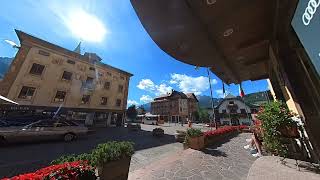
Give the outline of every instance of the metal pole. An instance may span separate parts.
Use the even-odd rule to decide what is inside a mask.
[[[212,130],[212,118],[214,121],[214,125],[217,130],[217,127],[215,119],[214,104],[213,97],[212,88],[210,75],[209,70],[209,68],[207,68],[207,71],[209,83],[210,91],[211,99],[211,103],[212,113],[213,117],[211,118],[210,119],[210,130]]]

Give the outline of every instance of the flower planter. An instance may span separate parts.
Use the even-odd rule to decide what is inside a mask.
[[[299,138],[299,136],[298,127],[294,125],[292,126],[286,126],[282,128],[279,129],[280,132],[282,136],[289,138]]]
[[[127,157],[116,161],[113,161],[103,164],[103,166],[98,166],[96,170],[100,180],[127,180],[128,176],[129,169],[130,165],[131,157]]]
[[[153,129],[152,134],[152,135],[156,137],[160,137],[164,135],[164,130],[160,128],[155,128],[157,129]]]
[[[177,130],[177,132],[175,134],[175,140],[178,142],[182,142],[180,143],[184,142],[186,134],[186,132],[185,131],[181,131]]]
[[[233,131],[231,132],[230,132],[223,134],[213,136],[209,136],[205,138],[205,144],[206,146],[216,144],[214,143],[218,143],[224,140],[231,138],[231,137],[236,135],[240,132],[238,131]]]
[[[188,146],[193,149],[198,150],[200,150],[204,148],[204,136],[201,136],[197,137],[188,137]]]

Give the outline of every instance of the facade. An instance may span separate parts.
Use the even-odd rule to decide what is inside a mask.
[[[197,109],[198,105],[198,101],[196,97],[193,93],[184,94],[184,93],[173,90],[171,92],[165,95],[155,98],[153,102],[151,102],[151,113],[155,115],[160,115],[163,119],[164,121],[169,122],[187,122],[187,120],[194,120],[195,118],[193,114]]]
[[[251,114],[256,112],[256,111],[258,107],[256,107],[252,105],[246,104],[242,99],[229,94],[215,107],[216,117],[217,121],[222,125],[252,125],[252,121]],[[212,110],[211,112],[210,116],[212,114]]]
[[[101,58],[94,53],[89,53],[81,54],[79,45],[74,52],[40,39],[20,31],[16,30],[21,45],[9,69],[4,78],[0,83],[0,94],[19,103],[19,106],[14,106],[7,104],[0,104],[1,112],[6,113],[28,112],[57,113],[90,124],[96,124],[109,125],[116,122],[121,122],[125,112],[128,93],[129,81],[132,74],[103,63],[101,62]]]

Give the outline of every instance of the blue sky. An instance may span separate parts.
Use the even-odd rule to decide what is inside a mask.
[[[85,0],[63,0],[47,1],[43,0],[39,1],[27,0],[7,0],[1,2],[0,13],[0,56],[13,57],[17,51],[4,42],[7,38],[17,43],[19,42],[14,32],[15,28],[36,36],[40,38],[68,49],[72,50],[76,47],[80,40],[82,41],[82,51],[95,52],[103,59],[103,62],[124,70],[134,74],[130,81],[129,94],[128,100],[130,104],[142,104],[149,101],[154,97],[168,91],[172,88],[186,92],[194,92],[201,95],[210,95],[209,86],[205,68],[201,68],[197,71],[193,66],[182,63],[169,56],[157,46],[146,32],[141,24],[134,11],[129,0],[109,0],[103,1]],[[253,82],[249,81],[243,82],[244,93],[248,93],[267,90],[268,86],[266,80],[261,80]],[[222,82],[217,76],[211,74],[215,98],[221,96]],[[231,85],[225,89],[235,95],[238,95],[238,85]]]

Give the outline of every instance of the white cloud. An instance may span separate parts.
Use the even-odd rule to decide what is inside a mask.
[[[196,94],[194,95],[199,95],[205,91],[209,89],[209,85],[208,78],[203,76],[194,77],[183,74],[179,74],[173,73],[175,74],[171,74],[171,78],[170,83],[173,84],[177,84],[177,85],[181,91],[186,92],[192,92]],[[212,79],[212,84],[217,84],[217,80],[216,79]]]
[[[128,100],[127,102],[127,106],[136,105],[136,107],[139,103],[137,101],[133,100]]]
[[[156,85],[152,80],[148,79],[142,79],[137,86],[140,89],[148,91],[154,93],[156,95],[160,95],[165,94],[170,91],[171,91],[172,87],[167,85],[168,84],[162,83],[160,85]]]
[[[155,84],[149,79],[142,79],[137,86],[139,89],[151,91],[155,90]]]
[[[162,95],[167,93],[171,91],[172,89],[172,87],[171,86],[167,86],[167,85],[163,83],[161,84],[158,86],[157,85],[157,90],[156,95]]]
[[[148,103],[154,100],[153,99],[151,96],[147,95],[142,95],[140,99],[140,102],[144,103]]]

